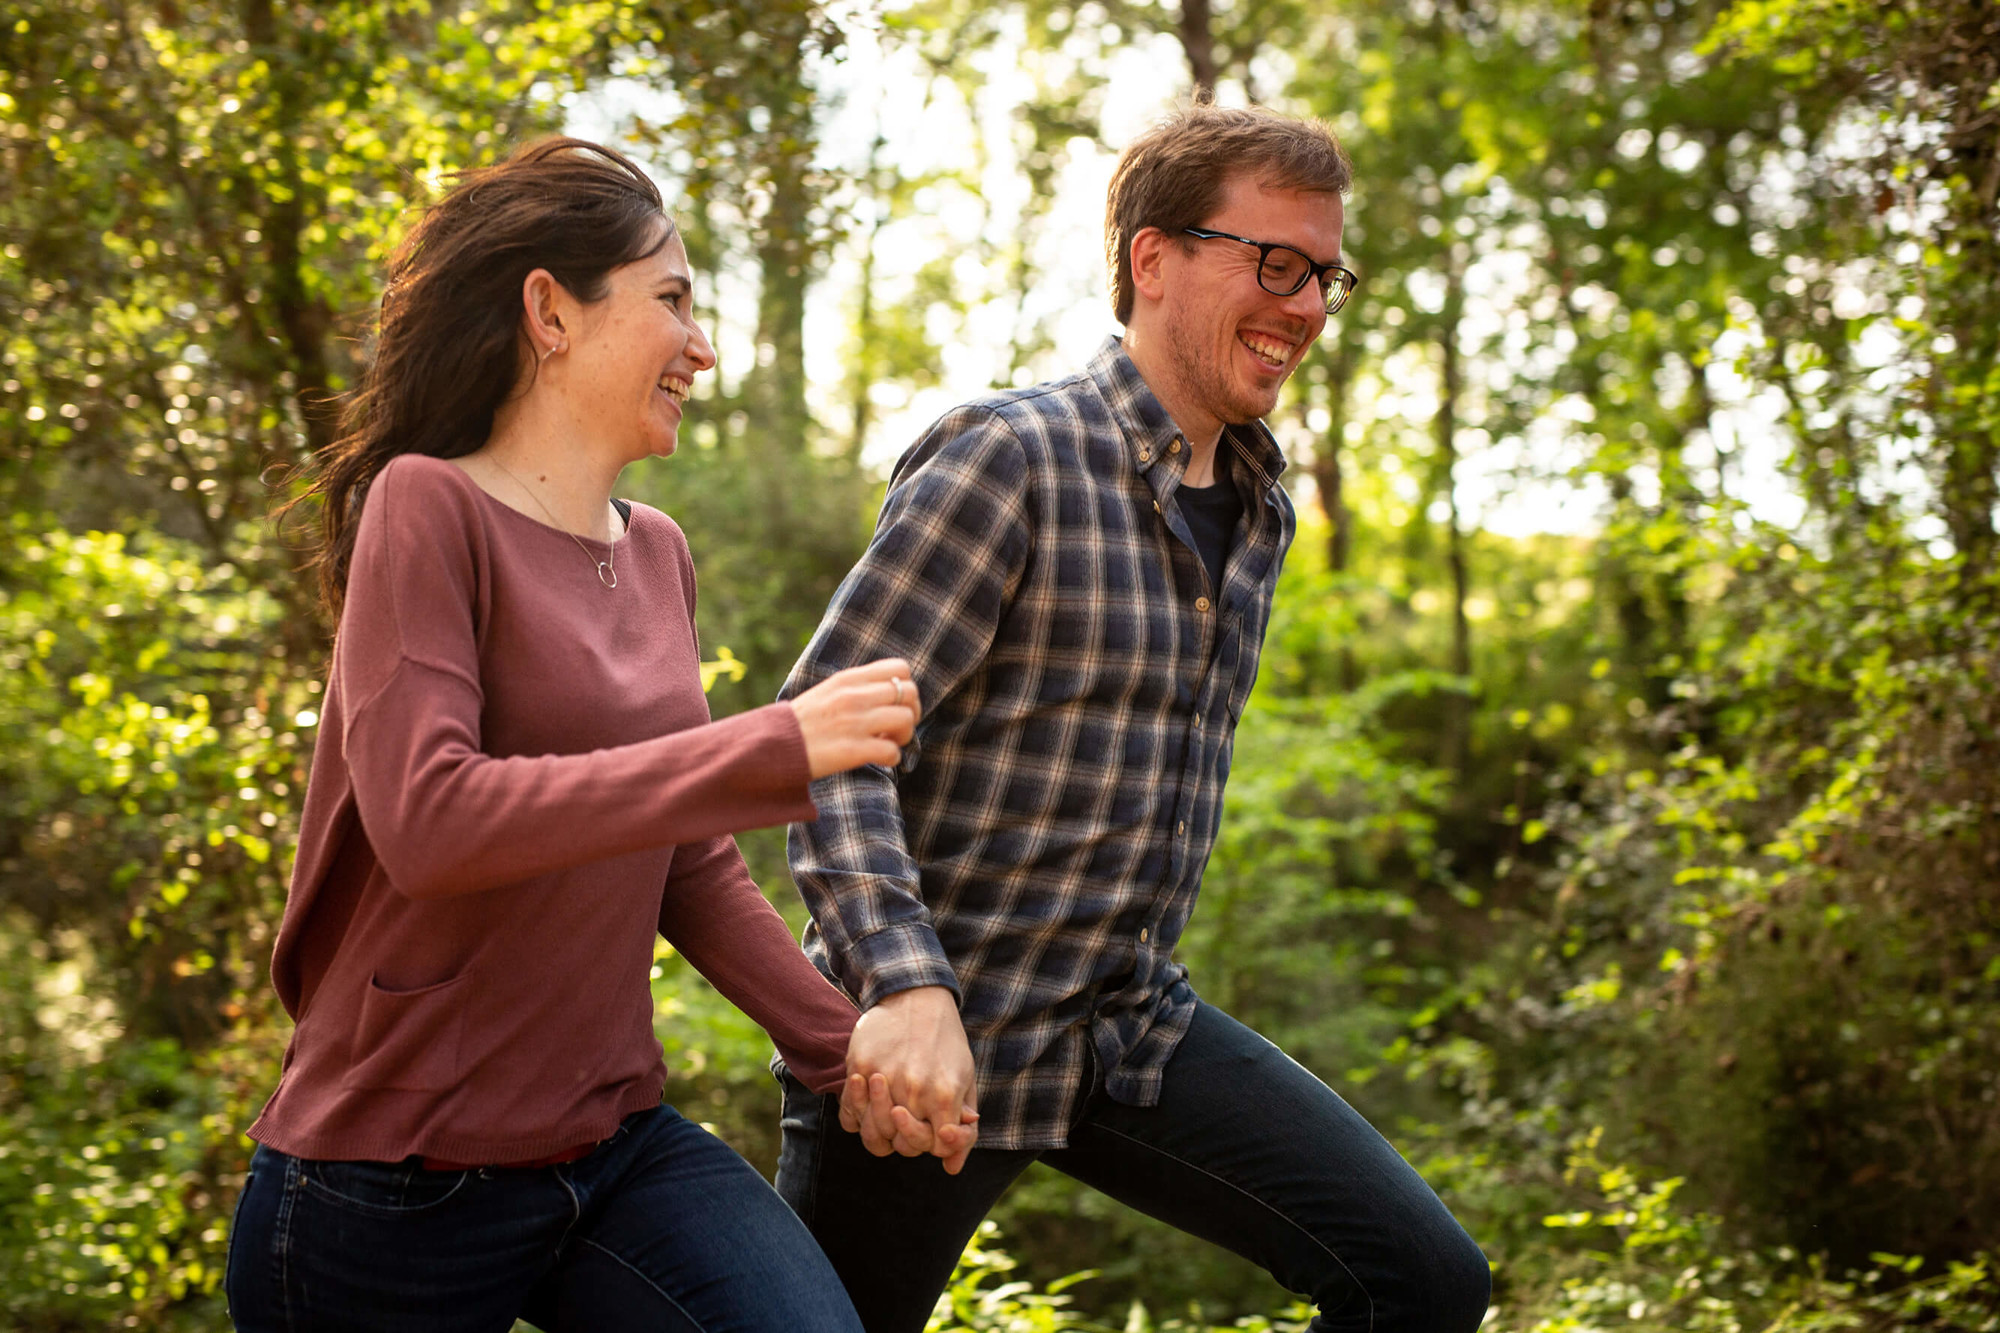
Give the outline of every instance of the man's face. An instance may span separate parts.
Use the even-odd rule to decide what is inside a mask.
[[[1200,417],[1179,423],[1189,433],[1263,418],[1274,409],[1280,388],[1326,325],[1325,296],[1320,284],[1311,280],[1290,296],[1275,296],[1258,285],[1259,250],[1234,239],[1172,237],[1163,255],[1165,284],[1161,305],[1164,346],[1182,413]],[[1338,194],[1267,188],[1251,175],[1232,176],[1216,211],[1200,225],[1205,229],[1289,246],[1323,264],[1339,259],[1344,214]]]

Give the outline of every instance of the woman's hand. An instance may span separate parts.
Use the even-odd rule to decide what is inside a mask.
[[[922,709],[907,660],[890,658],[843,670],[790,700],[804,737],[811,776],[815,779],[870,763],[893,767],[901,758],[901,746],[911,739]]]
[[[947,1174],[958,1174],[977,1139],[976,1068],[952,992],[941,986],[923,986],[889,995],[859,1017],[847,1050],[848,1081],[841,1093],[839,1116],[843,1129],[861,1134],[865,1149],[875,1156],[932,1154],[941,1158]]]

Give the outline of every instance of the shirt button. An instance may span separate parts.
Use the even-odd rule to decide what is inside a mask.
[[[1138,456],[1141,462],[1146,462],[1150,460],[1151,455],[1149,450],[1141,449]]]
[[[1155,512],[1158,513],[1162,512],[1159,504],[1156,500],[1152,502],[1152,506]]]
[[[1181,450],[1182,446],[1182,442],[1177,438],[1169,445],[1169,452],[1173,454],[1178,454]]]
[[[1201,714],[1197,713],[1194,714],[1193,721],[1195,727],[1199,729],[1202,719]]]
[[[1195,603],[1197,610],[1205,612],[1209,610],[1210,606],[1210,601],[1207,597],[1203,596],[1197,598]]]
[[[1186,830],[1185,821],[1179,821],[1177,824],[1177,835],[1184,835]]]
[[[1142,944],[1148,942],[1149,938],[1149,933],[1148,929],[1142,927],[1138,935],[1139,940]]]

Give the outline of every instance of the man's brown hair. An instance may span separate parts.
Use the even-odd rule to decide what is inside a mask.
[[[1236,175],[1250,175],[1269,188],[1345,194],[1352,182],[1351,165],[1328,126],[1319,120],[1289,117],[1261,108],[1227,108],[1198,103],[1187,107],[1135,140],[1121,155],[1108,189],[1105,235],[1115,314],[1121,324],[1129,321],[1134,301],[1129,242],[1137,232],[1152,225],[1177,238],[1182,228],[1201,226],[1216,209],[1228,181]]]

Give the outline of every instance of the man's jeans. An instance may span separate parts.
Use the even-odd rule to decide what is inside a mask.
[[[869,1333],[919,1333],[976,1226],[1010,1183],[1036,1158],[1145,1213],[1253,1260],[1289,1290],[1309,1297],[1319,1307],[1314,1329],[1380,1333],[1470,1333],[1482,1322],[1491,1291],[1485,1257],[1421,1178],[1359,1114],[1278,1048],[1211,1005],[1201,1004],[1189,1032],[1171,1059],[1158,1106],[1140,1109],[1111,1102],[1098,1078],[1063,1149],[1037,1152],[974,1149],[960,1175],[946,1176],[936,1158],[873,1157],[838,1124],[836,1098],[817,1096],[787,1076],[778,1190],[806,1221],[842,1278]]]
[[[858,1333],[860,1327],[834,1273],[797,1219],[756,1172],[720,1141],[665,1106],[629,1115],[612,1138],[576,1162],[530,1170],[424,1171],[414,1159],[399,1163],[312,1161],[258,1147],[232,1229],[226,1281],[231,1316],[241,1333],[449,1333],[456,1330],[507,1333],[518,1314],[546,1330],[622,1333],[627,1330]]]

